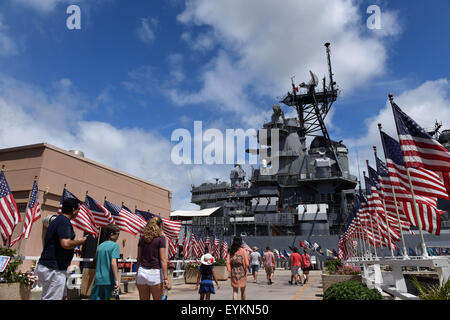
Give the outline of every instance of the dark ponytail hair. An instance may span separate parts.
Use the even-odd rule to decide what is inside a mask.
[[[242,238],[238,236],[235,236],[233,239],[232,244],[231,244],[229,252],[230,252],[230,257],[233,256],[242,245]]]

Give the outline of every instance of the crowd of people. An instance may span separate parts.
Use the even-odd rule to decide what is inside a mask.
[[[39,284],[42,288],[42,300],[61,300],[67,297],[66,273],[77,248],[85,242],[87,238],[75,239],[75,234],[70,221],[78,215],[79,205],[75,199],[66,199],[62,205],[62,213],[50,223],[44,239],[44,247],[36,268]],[[154,217],[148,221],[138,242],[136,283],[140,300],[164,300],[163,291],[169,288],[168,275],[168,262],[166,248],[167,241],[162,230],[162,220],[158,217]],[[258,247],[253,247],[250,254],[244,247],[242,237],[234,236],[229,250],[226,264],[230,277],[233,301],[239,299],[239,292],[241,300],[246,300],[247,277],[251,272],[254,282],[258,284],[258,272],[261,266],[265,271],[268,285],[273,285],[276,264],[275,255],[268,245],[262,257]],[[104,235],[103,240],[98,247],[95,262],[96,267],[95,280],[90,295],[89,300],[109,300],[118,291],[120,282],[117,262],[120,257],[119,246],[116,242],[120,234],[120,228],[114,224],[104,226]],[[215,294],[214,281],[220,289],[214,270],[215,259],[209,252],[200,258],[201,264],[198,268],[197,284],[194,289],[198,291],[201,300],[210,300],[211,294]],[[310,257],[305,248],[302,254],[298,253],[298,249],[294,247],[289,262],[291,269],[291,280],[287,282],[292,285],[306,284],[312,267]]]

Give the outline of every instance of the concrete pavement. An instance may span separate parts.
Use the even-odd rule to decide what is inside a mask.
[[[305,285],[291,285],[287,282],[290,280],[290,270],[282,270],[278,269],[275,271],[274,282],[271,286],[267,284],[266,275],[264,270],[260,270],[258,274],[258,283],[254,283],[252,275],[249,275],[247,280],[246,295],[246,300],[322,300],[322,291],[321,270],[316,270],[310,271],[309,280]],[[198,290],[195,290],[195,284],[174,284],[169,292],[168,299],[173,300],[199,300]],[[230,280],[225,281],[219,281],[220,287],[218,290],[215,284],[216,294],[210,296],[212,300],[232,300],[232,289]],[[120,300],[138,300],[139,296],[136,288],[136,291],[120,294]]]

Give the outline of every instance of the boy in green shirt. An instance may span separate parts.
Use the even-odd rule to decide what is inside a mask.
[[[113,290],[117,290],[119,287],[119,282],[117,261],[120,257],[119,245],[116,242],[120,233],[120,229],[117,225],[109,224],[105,228],[105,236],[107,240],[101,243],[98,247],[96,261],[96,271],[95,280],[90,295],[89,300],[108,300],[111,298]]]

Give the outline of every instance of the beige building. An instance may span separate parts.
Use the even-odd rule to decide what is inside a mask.
[[[64,187],[83,202],[87,193],[101,205],[105,199],[119,206],[123,204],[132,210],[137,209],[151,212],[166,218],[170,218],[172,195],[170,190],[155,184],[111,168],[97,162],[84,158],[82,152],[67,151],[46,143],[4,149],[0,149],[0,166],[5,166],[5,176],[18,206],[23,221],[16,226],[12,239],[16,238],[21,232],[29,196],[35,176],[38,177],[39,200],[41,207],[41,218],[33,224],[29,238],[22,241],[20,245],[20,256],[40,256],[43,246],[43,241],[46,229],[45,217],[57,214],[62,192]],[[124,258],[136,258],[138,237],[122,231],[118,240],[120,251]],[[20,270],[27,270],[31,266],[31,262],[25,261]],[[75,228],[76,238],[83,236],[83,231]],[[12,249],[18,249],[20,243],[16,243]]]

